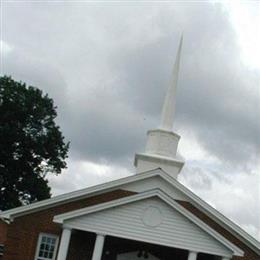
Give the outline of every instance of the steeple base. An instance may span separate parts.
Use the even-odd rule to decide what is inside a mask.
[[[157,155],[164,157],[169,157],[174,159],[176,155],[177,151],[178,143],[180,139],[179,135],[171,131],[160,129],[156,129],[152,130],[147,131],[147,143],[145,151],[146,154],[150,154]]]
[[[141,153],[135,155],[135,159],[134,164],[135,165],[137,174],[147,171],[155,169],[160,168],[166,172],[173,177],[176,178],[180,172],[184,164],[184,161],[182,161],[176,158],[172,158],[163,156],[147,154],[143,154]]]

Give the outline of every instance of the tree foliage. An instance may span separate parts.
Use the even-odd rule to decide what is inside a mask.
[[[4,76],[0,78],[0,209],[3,210],[45,199],[50,197],[50,189],[46,175],[50,173],[55,174],[60,174],[62,169],[66,167],[66,161],[69,145],[70,144],[65,142],[59,127],[55,122],[57,112],[52,99],[45,95],[37,88],[28,86],[24,83],[14,81],[11,77]]]

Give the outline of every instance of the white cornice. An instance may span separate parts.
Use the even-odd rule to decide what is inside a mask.
[[[163,156],[157,155],[148,154],[144,153],[138,153],[137,155],[136,153],[134,164],[137,165],[137,160],[140,159],[146,160],[149,161],[157,162],[168,165],[172,165],[180,168],[179,172],[183,166],[185,162],[179,159],[170,157]]]

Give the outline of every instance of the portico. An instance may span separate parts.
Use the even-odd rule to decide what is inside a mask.
[[[148,258],[156,260],[165,259],[172,259],[173,256],[178,256],[178,260],[227,260],[231,259],[233,255],[243,255],[242,251],[189,213],[183,208],[161,191],[156,190],[134,195],[129,197],[55,216],[54,221],[63,225],[63,229],[58,254],[58,260],[66,260],[68,255],[72,233],[82,232],[85,238],[81,238],[81,241],[87,240],[91,247],[88,251],[88,260],[99,260],[103,259],[112,260],[120,260],[129,259],[134,260],[133,255],[137,259],[144,258]]]
[[[127,260],[125,259],[133,260],[146,259],[155,260],[166,259],[166,260],[175,258],[179,260],[229,260],[230,258],[221,257],[203,253],[173,248],[157,245],[145,243],[138,241],[129,240],[120,238],[112,237],[108,235],[98,234],[92,234],[85,232],[85,238],[91,241],[92,248],[85,248],[85,253],[84,255],[86,260],[99,260],[103,259],[108,260]],[[71,250],[65,250],[66,256],[59,252],[58,258],[60,260],[71,259],[73,258]],[[79,231],[73,230],[74,238],[77,237]],[[63,258],[59,258],[62,255]],[[73,236],[71,238],[73,241]],[[68,246],[69,249],[69,243]]]

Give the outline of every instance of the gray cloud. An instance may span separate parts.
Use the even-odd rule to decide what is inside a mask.
[[[84,161],[112,165],[115,170],[132,167],[134,152],[144,150],[145,131],[158,125],[163,99],[169,83],[170,76],[181,31],[184,30],[184,44],[178,90],[176,119],[174,127],[180,135],[183,129],[188,129],[196,138],[199,144],[207,153],[221,161],[221,166],[212,164],[206,169],[201,161],[194,164],[187,159],[186,170],[182,173],[187,184],[196,192],[204,189],[205,194],[214,193],[215,184],[231,185],[232,181],[223,176],[240,176],[245,172],[250,173],[260,164],[256,154],[260,149],[259,102],[260,98],[259,87],[260,78],[259,71],[247,68],[241,61],[239,44],[227,13],[220,4],[204,3],[163,4],[103,3],[13,3],[3,2],[3,41],[11,46],[13,50],[3,55],[3,71],[14,76],[18,80],[23,80],[48,92],[58,106],[58,121],[67,139],[71,141],[69,177],[79,161]],[[58,193],[79,187],[82,181],[78,181],[69,186],[65,176],[60,182],[52,182]],[[238,207],[234,214],[241,214],[241,224],[250,225],[244,220],[242,209]],[[88,174],[90,184],[95,183],[95,174]],[[75,176],[85,176],[83,166]],[[217,207],[228,213],[227,208],[219,203]],[[112,176],[120,176],[111,170],[106,173]],[[251,217],[252,223],[256,223],[256,219]],[[211,201],[218,201],[213,195]]]
[[[257,86],[259,78],[255,71],[250,71],[241,65],[235,36],[227,17],[219,5],[205,4],[198,5],[140,6],[106,6],[79,4],[58,7],[58,3],[50,7],[48,12],[39,8],[48,5],[24,4],[5,4],[4,40],[14,45],[15,55],[23,53],[22,58],[12,60],[12,55],[6,58],[5,64],[6,71],[28,81],[28,77],[36,85],[43,88],[54,97],[59,106],[60,120],[66,134],[72,142],[73,156],[79,156],[91,160],[113,160],[121,162],[132,155],[133,151],[142,149],[144,142],[144,132],[152,126],[156,128],[164,95],[168,84],[181,29],[185,32],[185,38],[180,79],[178,92],[176,129],[179,125],[191,128],[197,135],[200,142],[209,152],[213,153],[223,160],[241,163],[247,162],[259,147],[258,136],[260,129],[256,119],[259,115],[257,108]],[[19,17],[18,10],[28,14],[29,19]],[[17,25],[23,29],[23,34],[17,37]],[[11,19],[17,14],[16,20]]]

